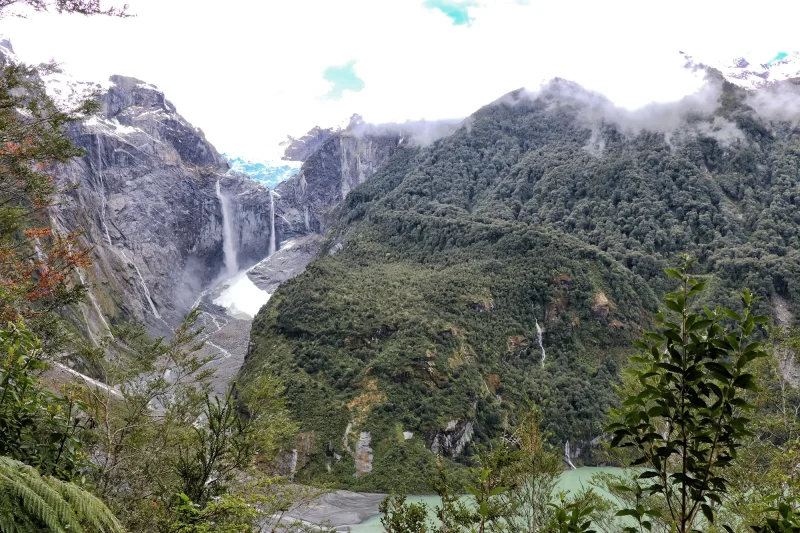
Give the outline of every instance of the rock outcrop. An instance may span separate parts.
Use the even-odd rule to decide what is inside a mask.
[[[393,133],[382,135],[360,134],[349,129],[330,138],[308,157],[298,174],[277,186],[276,190],[280,197],[276,202],[276,231],[280,241],[315,232],[322,233],[331,225],[333,209],[342,202],[349,192],[372,176],[374,172],[386,163],[402,143],[402,135]]]
[[[235,247],[240,265],[253,264],[268,254],[271,215],[268,190],[244,176],[230,172],[227,163],[205,138],[202,131],[188,123],[157,88],[134,78],[112,75],[109,89],[100,96],[101,112],[71,126],[70,133],[73,141],[85,150],[85,155],[60,168],[57,177],[59,185],[67,190],[64,203],[52,211],[53,226],[60,232],[82,231],[86,244],[94,247],[94,265],[80,275],[92,288],[93,309],[83,311],[89,318],[89,334],[97,334],[107,321],[129,317],[143,320],[153,329],[163,332],[178,323],[200,294],[219,274],[222,267],[222,215],[216,189],[217,180],[232,204]]]

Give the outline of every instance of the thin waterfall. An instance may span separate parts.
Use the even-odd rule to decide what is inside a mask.
[[[89,287],[83,274],[81,270],[77,267],[74,268],[79,277],[81,284],[87,287],[87,294],[95,310],[98,317],[105,327],[107,331],[109,336],[113,339],[114,337],[111,331],[111,329],[93,293]],[[87,329],[89,325],[87,322]]]
[[[158,319],[162,319],[156,308],[152,299],[148,288],[140,271],[135,263],[132,263],[136,272],[138,276],[145,296],[149,304],[154,315]]]
[[[100,185],[99,190],[101,198],[101,208],[100,219],[105,238],[109,246],[113,244],[110,237],[106,220],[106,196],[105,183],[102,168],[102,143],[100,135],[96,133],[97,151],[97,169],[96,169]]]
[[[233,237],[232,216],[229,198],[221,192],[220,180],[216,181],[216,194],[220,202],[223,221],[223,251],[227,277],[231,277],[237,274],[239,270],[235,242]]]
[[[574,470],[578,468],[574,465],[571,459],[569,440],[565,442],[564,453],[564,459],[567,464]]]
[[[140,283],[143,293],[147,300],[154,315],[157,319],[161,320],[161,317],[157,310],[151,297],[151,295],[143,277],[135,262],[131,261],[127,256],[123,250],[121,250],[123,256],[127,260],[129,264],[133,265],[139,279]]]
[[[113,339],[114,337],[110,327],[90,287],[87,283],[82,271],[79,267],[74,266],[74,269],[77,274],[82,285],[87,286],[87,295],[95,310],[98,317],[107,330],[109,336]],[[61,238],[65,238],[69,234],[66,230],[55,217],[51,217],[51,223],[56,232]],[[84,311],[84,319],[86,320],[87,330],[90,336],[96,345],[98,344],[91,330],[91,326]]]
[[[290,482],[293,482],[296,471],[297,464],[298,460],[298,453],[297,449],[292,449],[292,457],[290,463]]]
[[[535,317],[535,326],[537,331],[538,343],[541,349],[542,356],[541,359],[541,366],[544,367],[546,356],[545,350],[543,344],[543,334],[542,330],[539,325]]]
[[[275,209],[274,196],[278,194],[271,190],[269,191],[271,216],[270,231],[269,256],[273,255],[277,250],[277,242],[275,228]]]

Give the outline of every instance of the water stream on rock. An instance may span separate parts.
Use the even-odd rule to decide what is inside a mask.
[[[102,138],[98,135],[96,135],[97,149],[97,168],[96,170],[99,183],[99,187],[95,187],[96,191],[101,195],[101,208],[100,219],[106,241],[109,246],[111,246],[112,242],[110,237],[106,220],[106,207],[107,203],[106,198],[106,191],[105,182],[102,170]]]
[[[269,191],[270,203],[271,218],[270,227],[270,233],[269,256],[273,255],[277,251],[277,246],[275,228],[275,209],[274,196],[278,194],[271,190]]]
[[[538,343],[541,349],[542,354],[541,361],[541,366],[544,367],[545,360],[546,356],[545,350],[543,344],[543,333],[538,323],[538,320],[535,319],[535,326],[537,331]]]
[[[75,266],[74,269],[82,285],[86,286],[87,294],[92,305],[95,310],[98,317],[107,331],[108,335],[113,339],[114,337],[102,311],[82,271],[79,267]],[[62,238],[66,238],[69,234],[56,217],[50,216],[51,224],[58,235]],[[85,311],[83,313],[85,318],[88,332],[95,345],[99,345],[97,340],[91,330],[91,326]],[[83,306],[81,303],[81,308],[83,312]]]
[[[227,277],[232,277],[236,275],[239,269],[238,264],[236,245],[233,236],[233,226],[232,216],[229,198],[222,193],[219,179],[216,182],[216,194],[220,202],[223,222],[223,254]]]
[[[138,267],[134,262],[130,260],[123,250],[121,250],[123,256],[134,268],[138,276],[143,293],[155,317],[160,320],[162,319],[156,308],[151,296],[150,292],[140,271]]]

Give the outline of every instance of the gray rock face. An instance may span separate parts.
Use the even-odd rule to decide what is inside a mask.
[[[354,475],[356,477],[362,476],[372,471],[373,467],[373,450],[370,445],[371,443],[371,434],[368,432],[360,432],[359,440],[357,442],[354,461],[356,471]]]
[[[314,232],[323,233],[331,224],[333,211],[344,199],[350,191],[371,177],[377,169],[384,165],[400,146],[402,137],[398,134],[378,135],[358,135],[348,131],[336,135],[325,142],[307,159],[297,175],[280,184],[276,189],[280,196],[276,201],[276,232],[282,240]]]
[[[306,161],[323,143],[329,139],[336,133],[333,128],[328,128],[324,129],[317,126],[298,139],[290,137],[281,146],[285,147],[283,159],[293,161]]]
[[[178,322],[222,268],[222,215],[215,187],[218,179],[223,192],[231,199],[235,244],[240,265],[253,264],[268,254],[271,208],[267,189],[244,176],[230,172],[227,164],[199,130],[187,122],[157,88],[133,78],[113,76],[111,86],[101,98],[102,112],[72,126],[70,134],[76,144],[85,149],[85,155],[60,169],[57,176],[59,185],[70,190],[66,195],[66,202],[51,213],[55,228],[63,232],[82,231],[86,244],[94,247],[95,265],[83,274],[90,285],[97,305],[84,315],[104,314],[109,318],[134,317],[161,331]]]
[[[281,243],[281,248],[272,255],[259,263],[249,271],[247,275],[258,288],[273,294],[279,285],[302,272],[305,268],[317,255],[324,239],[321,235],[311,234]]]
[[[425,434],[425,438],[429,445],[432,452],[436,455],[448,455],[452,457],[460,456],[466,446],[471,440],[473,435],[474,421],[461,422],[453,420],[448,422],[447,427],[443,430],[428,432]]]

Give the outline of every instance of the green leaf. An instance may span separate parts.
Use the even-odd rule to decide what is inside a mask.
[[[701,504],[701,509],[705,518],[709,521],[710,525],[714,523],[714,514],[711,508],[708,504]]]
[[[741,316],[737,313],[732,310],[727,308],[724,308],[720,311],[722,311],[723,315],[733,320],[740,322],[743,320]]]

